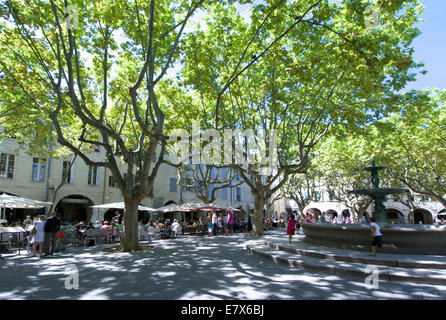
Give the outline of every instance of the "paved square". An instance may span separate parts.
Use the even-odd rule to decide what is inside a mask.
[[[154,249],[145,251],[130,253],[108,253],[101,251],[105,246],[89,247],[68,247],[64,254],[60,253],[50,258],[31,258],[27,256],[10,256],[0,260],[0,299],[282,299],[336,299],[341,300],[354,299],[446,299],[446,286],[440,286],[397,283],[379,281],[379,290],[367,289],[360,279],[345,278],[333,275],[311,273],[275,264],[249,254],[246,248],[247,242],[261,241],[243,234],[237,234],[233,236],[201,237],[188,237],[172,240],[157,240],[153,242]],[[65,289],[65,280],[71,276],[70,266],[75,266],[79,271],[79,289]]]

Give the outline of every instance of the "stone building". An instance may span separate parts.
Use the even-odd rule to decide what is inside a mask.
[[[54,191],[62,180],[63,174],[69,167],[70,159],[41,158],[37,156],[29,155],[12,139],[5,139],[0,144],[0,192],[43,201],[52,201]],[[101,204],[124,201],[120,191],[116,185],[109,169],[101,167],[94,167],[88,166],[78,157],[74,162],[66,181],[57,193],[54,203],[54,207],[63,220],[74,221],[90,220],[92,212],[91,206]],[[195,193],[185,188],[180,188],[177,184],[177,173],[175,168],[162,163],[155,181],[153,193],[142,201],[142,205],[153,208],[157,208],[171,203],[180,204],[196,199]],[[253,198],[247,185],[243,184],[237,187],[217,190],[217,200],[242,210],[239,216],[244,217],[253,206]],[[9,220],[20,220],[27,214],[45,213],[45,209],[29,212],[17,208],[15,211],[7,210],[7,216]],[[104,160],[105,152],[99,148],[91,151],[90,158],[97,160]],[[122,163],[121,172],[126,172],[126,166]],[[105,214],[111,215],[115,212],[111,210]]]

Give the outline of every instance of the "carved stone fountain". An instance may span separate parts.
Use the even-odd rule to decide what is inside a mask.
[[[350,191],[350,193],[371,196],[374,201],[374,216],[381,227],[384,243],[394,243],[398,248],[398,250],[381,248],[380,252],[408,254],[427,254],[446,255],[446,226],[423,225],[397,224],[387,224],[384,203],[387,195],[408,192],[408,189],[396,188],[379,188],[379,180],[378,171],[385,169],[383,166],[376,166],[373,160],[372,166],[363,169],[371,172],[372,189],[359,189]],[[304,241],[314,244],[331,247],[350,250],[369,251],[371,247],[371,233],[370,226],[365,224],[354,224],[304,223],[302,226],[305,236]]]

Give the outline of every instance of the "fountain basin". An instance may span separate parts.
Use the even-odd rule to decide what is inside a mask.
[[[407,189],[401,188],[373,188],[369,189],[359,189],[348,191],[348,193],[364,195],[372,196],[370,197],[374,198],[383,198],[388,195],[393,194],[398,194],[407,192],[411,192]]]
[[[383,248],[378,248],[377,251],[384,253],[417,254],[442,255],[446,255],[446,226],[422,225],[396,224],[380,224],[384,244],[395,244],[399,250]],[[364,251],[370,251],[372,239],[370,226],[362,224],[326,224],[304,223],[302,226],[305,236],[304,241],[314,244],[342,249]]]

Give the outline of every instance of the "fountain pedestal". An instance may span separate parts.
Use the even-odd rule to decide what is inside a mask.
[[[363,169],[371,172],[371,178],[372,188],[366,189],[358,189],[349,191],[349,193],[370,196],[374,201],[374,216],[378,224],[382,224],[387,222],[384,203],[387,195],[404,193],[406,192],[410,192],[410,190],[402,188],[380,188],[379,183],[379,178],[378,171],[385,169],[387,167],[381,166],[376,166],[374,159],[372,162],[372,166],[364,168]]]

